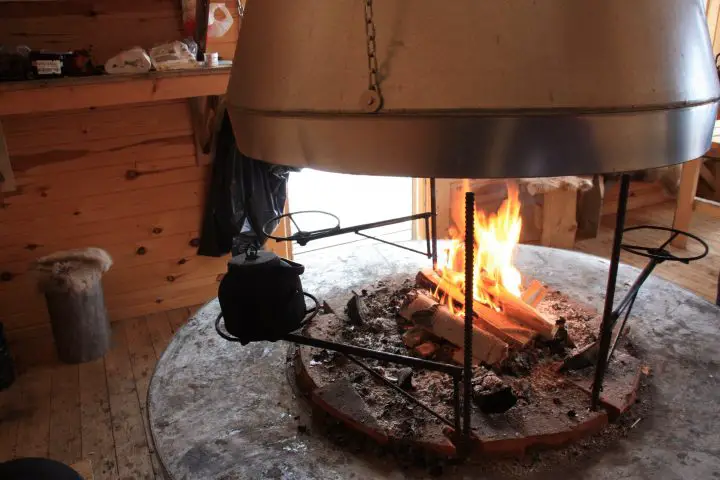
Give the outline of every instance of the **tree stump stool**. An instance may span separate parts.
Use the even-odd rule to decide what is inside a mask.
[[[38,259],[35,266],[40,275],[39,288],[45,296],[57,352],[59,359],[66,363],[83,363],[102,357],[110,347],[111,331],[105,306],[101,280],[102,276],[112,265],[112,260],[105,251],[95,248],[60,252]]]

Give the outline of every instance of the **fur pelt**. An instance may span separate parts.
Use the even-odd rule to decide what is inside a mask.
[[[524,187],[529,194],[534,195],[543,194],[558,190],[570,190],[583,192],[589,190],[593,187],[593,180],[592,176],[563,176],[561,177],[518,178],[514,180],[520,187]],[[486,185],[495,184],[499,182],[503,182],[505,180],[487,179],[472,180],[475,188]]]
[[[41,258],[34,263],[35,270],[39,273],[39,281],[38,286],[41,292],[83,292],[93,287],[99,283],[102,276],[112,265],[112,260],[108,253],[101,249],[93,247],[89,248],[57,252]]]
[[[532,195],[543,194],[558,190],[567,190],[583,192],[589,190],[593,187],[593,181],[592,177],[573,176],[564,176],[562,177],[534,178],[525,178],[519,179],[519,184],[525,186],[527,191]]]

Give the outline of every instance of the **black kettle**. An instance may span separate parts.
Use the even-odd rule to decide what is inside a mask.
[[[301,327],[307,314],[317,310],[317,301],[314,309],[307,310],[304,297],[315,298],[303,292],[300,276],[304,271],[303,265],[281,258],[272,252],[250,249],[247,253],[236,256],[228,263],[228,269],[219,286],[218,296],[222,314],[216,320],[216,329],[222,337],[245,345],[254,341],[277,341],[287,334]],[[220,328],[220,319],[224,319],[224,328],[232,337],[227,336]]]

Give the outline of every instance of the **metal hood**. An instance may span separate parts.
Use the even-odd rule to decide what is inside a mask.
[[[697,158],[709,149],[720,90],[703,4],[700,0],[399,0],[316,0],[310,1],[248,0],[239,37],[227,98],[239,149],[246,155],[273,163],[348,173],[458,178],[554,176],[625,171],[665,166]]]

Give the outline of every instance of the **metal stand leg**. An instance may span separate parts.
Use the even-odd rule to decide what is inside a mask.
[[[615,230],[608,277],[602,324],[600,330],[599,350],[592,393],[591,409],[594,411],[598,408],[600,395],[608,361],[608,357],[614,323],[613,308],[616,284],[626,212],[627,201],[629,194],[630,176],[623,173],[621,181]]]
[[[437,241],[438,237],[437,226],[437,214],[436,191],[436,182],[435,178],[430,178],[431,220],[432,253],[432,259],[433,269],[437,269],[438,258]]]
[[[474,224],[475,198],[473,192],[466,192],[465,201],[465,313],[464,336],[464,363],[463,382],[464,386],[463,397],[464,402],[463,409],[463,447],[466,453],[470,443],[471,433],[471,404],[472,350],[473,303],[474,251]]]

